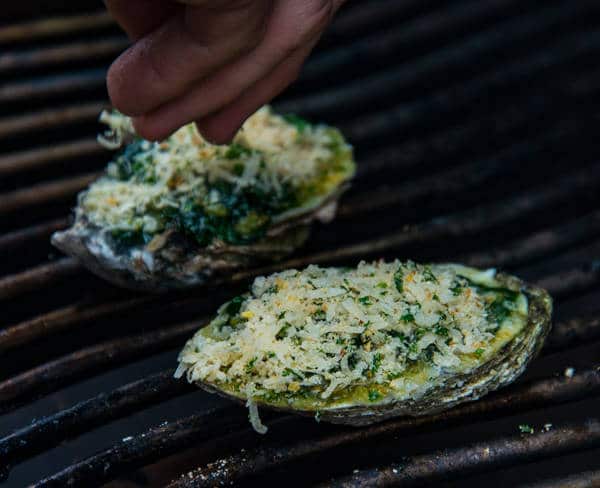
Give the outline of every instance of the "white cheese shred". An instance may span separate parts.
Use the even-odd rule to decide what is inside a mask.
[[[246,405],[249,411],[249,420],[252,426],[256,432],[263,435],[267,433],[268,429],[261,421],[256,403],[254,402],[252,398],[248,398]]]

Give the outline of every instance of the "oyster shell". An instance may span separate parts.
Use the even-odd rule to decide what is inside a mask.
[[[186,126],[162,143],[151,143],[135,136],[130,119],[117,113],[103,115],[100,119],[110,125],[111,131],[98,139],[110,148],[129,143],[108,166],[106,174],[79,195],[74,224],[68,229],[52,235],[52,243],[66,253],[75,256],[94,273],[120,286],[148,291],[161,291],[201,284],[213,276],[280,259],[290,254],[308,238],[311,223],[315,221],[328,222],[334,217],[338,199],[347,188],[355,170],[351,148],[336,129],[321,125],[312,125],[295,116],[281,117],[265,107],[248,119],[230,146],[216,146],[205,142],[193,126]]]
[[[222,306],[211,323],[197,332],[180,353],[176,376],[187,375],[188,380],[207,390],[249,404],[314,416],[323,421],[353,425],[366,425],[396,416],[416,416],[432,414],[480,397],[514,381],[538,353],[550,328],[552,301],[546,291],[524,283],[516,277],[490,270],[482,271],[455,264],[422,265],[396,262],[362,263],[355,269],[309,267],[303,271],[289,270],[256,280],[248,293]]]

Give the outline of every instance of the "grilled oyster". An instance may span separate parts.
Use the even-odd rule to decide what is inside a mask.
[[[65,252],[77,257],[92,271],[110,281],[125,287],[155,291],[198,284],[216,274],[282,258],[306,241],[311,221],[333,219],[338,198],[347,187],[355,169],[351,148],[336,129],[322,125],[312,125],[295,116],[278,116],[265,106],[248,119],[231,144],[226,146],[212,145],[203,140],[193,125],[185,126],[162,143],[152,143],[135,136],[130,119],[117,113],[103,114],[101,119],[111,126],[110,138],[102,140],[111,147],[118,147],[126,140],[130,141],[108,166],[106,174],[79,195],[74,224],[70,229],[53,234],[52,243]]]
[[[552,301],[546,291],[525,284],[515,277],[489,270],[483,271],[455,264],[424,265],[397,261],[391,262],[360,263],[357,269],[310,267],[302,271],[289,270],[256,279],[247,293],[223,305],[209,324],[197,332],[180,353],[176,377],[184,376],[204,388],[238,400],[247,400],[256,429],[265,432],[256,415],[256,404],[316,416],[325,421],[355,425],[364,425],[401,415],[417,416],[431,414],[480,397],[515,380],[538,352],[550,328]]]

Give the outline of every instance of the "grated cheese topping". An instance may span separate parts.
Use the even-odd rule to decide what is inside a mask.
[[[396,261],[388,263],[380,261],[372,263],[362,262],[354,269],[309,267],[302,271],[290,270],[255,279],[248,294],[238,297],[220,308],[216,318],[189,341],[180,355],[177,376],[185,374],[190,382],[201,381],[216,385],[234,395],[277,404],[292,403],[302,408],[311,409],[360,403],[381,402],[423,393],[445,375],[469,370],[486,361],[525,326],[527,314],[527,299],[521,292],[500,287],[494,278],[495,270],[481,271],[457,265],[426,265]]]
[[[226,240],[233,234],[249,241],[260,235],[252,229],[260,228],[295,209],[316,207],[355,173],[351,148],[336,129],[322,125],[312,125],[294,116],[279,116],[268,107],[263,107],[247,120],[230,145],[213,145],[204,140],[193,124],[183,127],[163,142],[148,142],[137,137],[108,165],[107,174],[80,196],[78,212],[96,226],[116,232],[134,232],[147,237],[175,223],[201,220],[205,215],[210,221],[205,227],[221,229],[221,221],[226,220],[232,229],[218,236]],[[118,113],[104,113],[100,119],[112,128],[105,136],[100,136],[101,142],[111,148],[121,144],[133,130],[130,119]],[[190,234],[200,233],[191,223]]]

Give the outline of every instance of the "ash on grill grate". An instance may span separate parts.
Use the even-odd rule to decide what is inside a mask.
[[[314,239],[296,256],[278,265],[242,273],[206,289],[155,298],[112,289],[51,248],[47,239],[54,230],[65,227],[76,194],[105,166],[108,155],[94,142],[97,114],[107,103],[103,80],[109,60],[125,46],[125,38],[95,2],[23,2],[6,6],[0,29],[0,102],[0,303],[3,313],[0,329],[0,471],[8,475],[7,486],[95,486],[115,480],[112,486],[198,486],[229,485],[304,486],[321,483],[351,486],[421,483],[448,477],[460,478],[460,485],[591,486],[598,481],[600,388],[600,199],[600,149],[596,132],[600,94],[600,6],[595,1],[439,0],[349,1],[294,86],[277,103],[279,109],[340,125],[355,145],[360,166],[357,181],[341,205],[338,220],[314,233]],[[542,354],[518,383],[481,400],[432,417],[393,420],[363,429],[346,429],[264,412],[270,426],[268,437],[258,438],[248,427],[245,410],[171,379],[177,351],[203,318],[255,275],[310,263],[341,264],[380,257],[463,261],[478,266],[499,266],[549,288],[556,299],[556,323]],[[520,434],[518,425],[533,426],[534,434]]]

